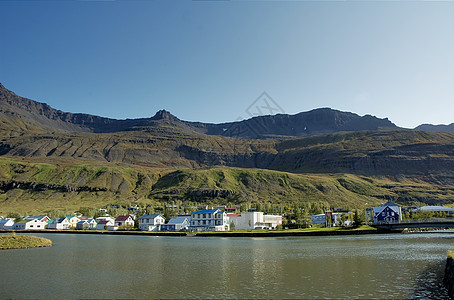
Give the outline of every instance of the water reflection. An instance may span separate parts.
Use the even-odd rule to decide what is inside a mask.
[[[444,268],[446,250],[452,248],[454,235],[446,233],[433,234],[383,235],[336,237],[259,238],[188,238],[133,236],[112,236],[45,234],[54,241],[54,247],[0,252],[0,261],[2,268],[0,287],[2,298],[43,298],[47,297],[84,298],[287,298],[409,298],[414,297],[435,298],[446,297],[444,289],[438,285]]]

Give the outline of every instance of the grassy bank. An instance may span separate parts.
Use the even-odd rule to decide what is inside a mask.
[[[13,235],[4,236],[0,236],[0,250],[13,249],[33,248],[40,247],[47,247],[52,246],[52,241],[48,239],[33,236],[17,235],[13,234]]]

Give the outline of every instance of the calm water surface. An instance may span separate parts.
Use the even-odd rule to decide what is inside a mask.
[[[447,250],[454,247],[454,232],[436,233],[327,237],[257,238],[224,238],[116,236],[61,234],[35,234],[52,240],[55,246],[48,248],[0,251],[0,298],[241,298],[423,298],[440,299],[447,298],[446,291],[441,285]]]

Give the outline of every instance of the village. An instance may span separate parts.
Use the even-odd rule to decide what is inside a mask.
[[[428,217],[451,216],[454,212],[454,208],[440,206],[402,207],[390,201],[377,207],[367,209],[363,212],[354,211],[342,212],[338,209],[328,210],[321,214],[312,214],[309,219],[297,221],[299,217],[286,215],[265,213],[254,209],[238,213],[231,213],[227,207],[223,206],[212,208],[205,207],[189,214],[184,214],[169,216],[167,222],[164,214],[143,214],[139,216],[134,213],[113,217],[108,214],[106,209],[98,209],[105,215],[95,218],[77,214],[56,218],[45,215],[37,216],[21,216],[20,218],[0,217],[0,230],[91,230],[106,231],[129,230],[173,232],[183,231],[190,232],[200,232],[246,230],[268,230],[287,229],[299,223],[304,223],[302,227],[349,227],[365,223],[371,224],[400,222],[405,218],[411,218],[418,215]]]

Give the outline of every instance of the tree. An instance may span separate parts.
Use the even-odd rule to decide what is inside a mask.
[[[361,226],[363,224],[364,220],[364,218],[360,212],[359,213],[357,209],[355,209],[355,211],[354,215],[353,220],[355,224],[355,226]]]
[[[15,222],[19,222],[22,218],[20,214],[16,212],[11,212],[7,214],[7,218],[14,218],[15,220]]]
[[[166,221],[166,224],[170,219],[170,212],[168,208],[166,206],[164,209],[164,213],[163,215]]]
[[[230,223],[230,230],[235,230],[235,225],[233,221]]]
[[[344,213],[342,213],[341,218],[341,222],[342,222],[341,226],[345,226],[345,222],[347,221],[347,215]]]
[[[303,215],[300,208],[299,209],[298,207],[294,209],[294,214],[295,222],[298,228],[302,227],[303,223]]]

